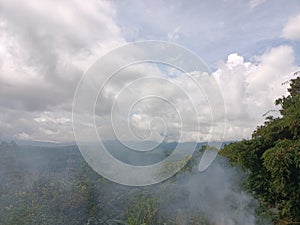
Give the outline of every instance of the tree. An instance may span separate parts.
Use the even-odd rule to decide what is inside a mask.
[[[280,105],[280,117],[267,116],[265,122],[254,131],[250,140],[244,140],[240,142],[230,144],[224,147],[219,153],[228,158],[231,164],[240,166],[248,172],[248,176],[245,185],[246,189],[251,192],[270,207],[276,207],[279,211],[279,215],[292,221],[300,221],[300,126],[300,77],[289,80],[288,96],[284,96],[276,100],[275,105]],[[294,75],[300,75],[299,71]]]

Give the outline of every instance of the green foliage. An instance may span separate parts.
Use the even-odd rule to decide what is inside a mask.
[[[172,172],[177,170],[180,169],[180,170],[176,175],[171,178],[172,179],[174,180],[177,176],[181,176],[184,172],[192,170],[191,169],[191,157],[190,157],[187,156],[180,160],[169,161],[164,163],[162,168],[159,172],[157,176],[158,178],[164,177],[167,175],[172,174]]]
[[[106,225],[127,224],[145,224],[149,225],[180,224],[180,218],[188,212],[189,206],[187,197],[189,193],[179,187],[174,188],[171,193],[166,187],[169,185],[157,186],[157,189],[149,188],[133,188],[115,184],[106,180],[93,171],[82,158],[76,158],[78,166],[72,168],[72,173],[66,173],[66,169],[68,157],[68,153],[61,149],[56,153],[54,149],[46,150],[29,148],[25,149],[12,143],[0,143],[0,174],[2,179],[0,183],[0,224],[11,225],[21,224],[28,225],[36,224],[40,225],[63,224],[70,224],[74,225],[78,224],[92,225],[101,224]],[[192,168],[192,160],[187,159],[184,161],[175,161],[174,163],[184,164],[189,160],[185,167],[185,169],[178,173],[179,177],[186,173],[190,172]],[[164,212],[161,212],[161,200],[168,206],[177,205],[182,206],[182,209],[168,207],[164,207]],[[31,165],[22,165],[28,160]],[[38,157],[41,161],[34,159],[31,157]],[[172,169],[173,164],[165,169]],[[33,168],[38,164],[39,168]],[[47,162],[51,158],[51,162]]]
[[[0,224],[10,225],[22,224],[26,225],[37,224],[41,225],[58,224],[83,224],[92,216],[93,208],[93,196],[91,195],[93,186],[86,176],[93,178],[82,169],[79,170],[78,177],[71,175],[70,179],[66,178],[65,169],[57,169],[61,167],[58,162],[64,163],[63,159],[67,159],[67,155],[61,153],[56,155],[53,159],[55,160],[53,164],[55,168],[51,171],[41,162],[41,167],[37,168],[23,164],[26,160],[23,154],[28,151],[17,146],[13,143],[2,143],[0,147],[0,173],[2,180],[0,184]],[[34,150],[37,156],[41,152]],[[40,163],[30,160],[29,163]],[[28,154],[28,157],[35,157],[33,156]],[[44,152],[48,158],[47,152]]]
[[[127,209],[125,216],[128,220],[126,221],[128,225],[157,225],[161,224],[160,219],[158,212],[159,210],[159,206],[158,199],[152,197],[142,196],[139,196],[134,200],[135,204],[131,207]]]
[[[188,223],[190,225],[212,225],[202,213],[197,212],[193,212],[191,216],[191,218]]]
[[[258,127],[256,131],[255,130],[253,134],[253,138],[262,137],[266,140],[265,141],[272,145],[274,145],[277,140],[286,139],[290,139],[294,140],[300,138],[300,81],[300,77],[290,80],[290,88],[288,88],[289,94],[287,97],[283,96],[283,97],[276,100],[274,104],[281,106],[280,113],[283,116],[279,118],[274,118],[270,116],[266,118],[268,118],[264,125]]]
[[[267,116],[265,123],[257,128],[253,133],[252,139],[234,143],[225,146],[219,153],[228,158],[231,164],[239,166],[249,173],[245,185],[246,189],[258,197],[263,205],[267,205],[271,208],[275,208],[279,210],[279,216],[282,218],[288,218],[288,220],[299,222],[300,218],[300,125],[300,77],[290,80],[289,95],[276,100],[275,104],[280,106],[280,110],[281,117],[275,118],[272,116]]]
[[[264,162],[264,165],[270,174],[270,184],[271,190],[276,199],[275,198],[276,207],[281,210],[282,217],[283,216],[295,215],[299,220],[300,216],[300,140],[279,140],[274,147],[267,150],[264,154],[262,158]]]
[[[130,225],[181,225],[185,224],[194,225],[212,225],[204,215],[202,212],[191,209],[187,203],[186,208],[178,208],[174,209],[172,206],[177,204],[173,201],[178,201],[182,202],[186,201],[186,193],[182,192],[182,190],[176,190],[176,198],[178,197],[178,199],[169,199],[167,195],[169,193],[161,189],[157,196],[153,193],[149,194],[144,192],[141,194],[136,196],[132,199],[133,204],[127,209],[125,214],[126,222],[114,220],[119,224]],[[163,206],[167,206],[171,211],[161,210]]]

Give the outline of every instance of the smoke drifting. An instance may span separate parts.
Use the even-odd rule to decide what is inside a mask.
[[[244,225],[269,224],[269,221],[263,220],[256,215],[256,210],[260,208],[258,202],[250,195],[244,192],[242,188],[244,173],[238,169],[231,167],[225,159],[219,156],[205,172],[198,172],[198,164],[202,153],[198,151],[184,169],[171,178],[159,184],[143,187],[131,187],[118,184],[106,180],[91,169],[82,158],[76,146],[39,147],[35,146],[21,146],[6,144],[2,144],[0,149],[1,153],[1,164],[0,177],[2,181],[0,187],[0,224],[16,224],[22,220],[22,224],[97,224],[115,225],[122,224],[141,224],[129,222],[130,217],[135,219],[142,215],[146,217],[152,215],[158,219],[154,222],[144,224],[151,225],[167,224],[186,225],[194,224],[219,225]],[[175,143],[160,146],[162,154],[153,156],[154,161],[168,153]],[[133,162],[137,160],[132,158],[127,162]],[[122,155],[123,160],[127,157]]]
[[[237,225],[241,224],[254,225],[258,223],[255,213],[255,211],[258,206],[258,202],[251,196],[246,193],[242,190],[242,182],[244,174],[236,168],[230,167],[226,160],[220,157],[219,156],[207,170],[201,173],[197,171],[197,166],[194,166],[192,173],[181,176],[178,180],[168,186],[168,191],[172,191],[179,187],[186,192],[188,197],[187,199],[189,207],[195,211],[201,211],[207,220],[213,224],[220,225]],[[184,204],[179,203],[168,206],[172,208],[183,208]],[[177,197],[174,194],[174,199]]]

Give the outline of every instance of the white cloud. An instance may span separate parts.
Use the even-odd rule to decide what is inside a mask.
[[[129,9],[123,10],[125,2],[115,6],[114,2],[93,0],[86,2],[78,0],[68,1],[46,0],[42,3],[37,0],[0,0],[0,132],[1,137],[59,141],[73,140],[73,134],[71,120],[71,104],[76,86],[83,72],[100,56],[112,49],[126,42],[122,32],[129,32],[132,39],[159,38],[181,42],[184,39],[187,46],[200,53],[212,54],[214,59],[234,48],[241,46],[241,42],[249,44],[249,40],[256,44],[256,36],[259,32],[259,41],[274,38],[273,33],[275,24],[273,20],[261,21],[259,14],[253,15],[253,22],[249,21],[249,5],[253,8],[263,3],[263,0],[254,0],[230,6],[224,3],[215,8],[215,3],[199,2],[196,7],[179,1],[171,5],[165,3],[149,2],[149,10],[144,10],[146,3],[138,3]],[[230,54],[227,61],[221,64],[214,74],[223,92],[228,112],[227,140],[249,137],[254,128],[263,121],[262,114],[273,108],[274,100],[286,92],[286,87],[280,84],[289,79],[291,74],[299,68],[295,65],[293,48],[286,46],[280,46],[271,50],[251,61],[246,61],[242,55]],[[104,90],[106,95],[99,115],[101,128],[108,140],[111,136],[109,110],[119,90],[134,79],[144,74],[162,76],[182,88],[194,102],[195,107],[201,112],[199,116],[191,116],[193,112],[191,104],[180,90],[173,86],[160,84],[153,82],[144,83],[125,95],[118,103],[121,108],[126,106],[128,100],[152,93],[157,93],[172,100],[185,119],[183,141],[195,140],[200,130],[202,141],[209,137],[210,113],[205,97],[198,88],[178,73],[164,70],[159,67],[144,65],[140,66],[136,65],[127,71],[121,79],[110,80],[114,83]],[[137,107],[129,119],[134,130],[143,136],[149,135],[149,128],[158,133],[164,129],[162,121],[156,119],[152,122],[153,118],[160,117],[168,123],[169,127],[170,140],[177,138],[180,122],[170,105],[157,101],[147,101]],[[294,40],[299,39],[299,15],[289,21],[283,31],[283,36]],[[120,132],[127,138],[126,129],[120,126]],[[280,21],[286,17],[281,14],[275,21]],[[194,128],[198,118],[200,122],[200,128]],[[262,26],[255,26],[258,32],[253,32],[253,24]],[[127,122],[127,113],[121,119]],[[231,39],[241,35],[245,38]],[[220,125],[217,117],[215,127]],[[125,17],[117,17],[117,12]],[[172,74],[167,78],[164,73]],[[269,30],[264,28],[271,26]]]
[[[113,48],[125,43],[118,26],[113,19],[116,12],[112,2],[92,0],[84,3],[78,0],[68,1],[58,1],[46,0],[42,2],[35,0],[24,1],[18,0],[0,0],[0,104],[1,108],[0,115],[1,120],[0,127],[2,137],[11,138],[15,137],[24,138],[27,133],[26,139],[60,140],[60,141],[73,139],[71,122],[62,122],[62,118],[71,118],[71,105],[76,86],[83,72],[99,57]],[[41,122],[46,118],[48,122]]]
[[[222,117],[211,120],[210,109],[206,98],[196,85],[182,73],[174,73],[177,75],[168,77],[166,81],[146,80],[135,85],[127,86],[123,93],[115,99],[119,108],[115,131],[122,135],[122,140],[130,140],[132,134],[127,130],[129,124],[134,133],[144,137],[151,135],[151,123],[154,118],[160,118],[167,126],[167,135],[169,140],[178,140],[179,131],[178,128],[183,128],[181,135],[183,141],[190,141],[197,140],[197,134],[200,134],[200,140],[204,141],[209,139],[211,132],[211,121],[213,126],[222,129]],[[255,61],[247,61],[241,56],[235,53],[229,55],[227,61],[220,64],[219,69],[213,73],[220,87],[223,94],[227,111],[227,126],[225,140],[235,140],[250,137],[254,129],[264,121],[263,114],[272,109],[278,109],[274,104],[275,99],[287,93],[287,86],[280,85],[291,78],[293,73],[299,69],[295,62],[293,49],[289,46],[282,46],[273,48],[261,55],[254,57]],[[133,101],[145,96],[154,95],[168,99],[168,104],[160,99],[152,100],[144,99],[131,108]],[[147,71],[151,71],[149,66],[145,66],[143,71],[141,66],[136,70],[137,74],[132,79],[136,79],[139,72],[142,76],[147,77]],[[125,86],[131,81],[127,73],[127,81],[117,78],[113,81],[114,85]],[[107,117],[100,117],[97,123],[102,125],[101,129],[106,126],[110,126],[110,122]],[[165,127],[161,126],[157,129],[152,130],[158,133],[163,133]],[[217,111],[221,111],[215,103],[209,106]],[[179,118],[173,109],[172,104],[179,113]],[[194,106],[197,110],[198,116],[193,110]],[[109,89],[117,92],[121,89]],[[158,76],[159,78],[164,73],[160,72]],[[197,128],[198,120],[200,121],[200,126]],[[134,66],[129,71],[135,71]],[[193,77],[198,77],[195,71]],[[178,85],[173,87],[172,83]],[[169,72],[173,70],[163,70]]]
[[[181,29],[179,25],[178,27],[177,27],[171,32],[169,32],[167,36],[168,36],[168,40],[170,41],[174,41],[173,42],[177,40],[178,38],[179,40],[180,34],[180,29]]]
[[[252,9],[266,2],[266,0],[250,0],[249,3],[251,9]]]
[[[289,20],[285,25],[282,32],[282,36],[285,38],[292,40],[300,40],[300,14],[296,16],[289,19]]]
[[[256,62],[244,62],[243,57],[236,54],[229,55],[227,62],[220,66],[220,68],[214,74],[222,90],[227,108],[227,117],[228,121],[227,128],[227,139],[234,139],[249,138],[253,130],[264,121],[263,114],[272,109],[279,109],[273,105],[275,100],[276,99],[287,93],[287,86],[280,85],[291,78],[293,73],[300,68],[294,64],[294,53],[292,48],[288,46],[279,46],[256,58]]]
[[[185,74],[172,71],[161,70],[156,66],[145,63],[141,65],[133,65],[127,68],[110,80],[104,89],[111,93],[103,96],[115,96],[106,100],[113,101],[117,111],[111,113],[115,126],[115,130],[121,139],[127,141],[132,140],[133,136],[144,137],[151,136],[149,140],[160,140],[164,134],[167,134],[169,140],[177,141],[178,136],[182,127],[182,140],[186,141],[197,140],[196,136],[199,132],[197,128],[198,119],[196,110],[194,111],[193,106],[202,111],[202,123],[205,123],[205,127],[202,127],[202,140],[206,138],[206,124],[209,124],[210,114],[202,109],[207,107],[206,100],[198,86]],[[112,111],[106,107],[111,107],[113,103],[105,104],[106,97],[97,103],[97,118],[96,122],[102,136],[106,138],[111,138],[114,136],[112,128],[108,136],[107,135],[111,126],[111,122],[107,115]],[[172,74],[172,77],[167,77],[166,74]],[[145,78],[139,80],[136,78]],[[106,133],[101,131],[106,130]],[[129,130],[128,124],[131,130]]]
[[[22,107],[27,106],[31,109],[44,109],[50,106],[56,106],[72,99],[74,90],[77,83],[84,70],[97,58],[105,53],[113,47],[125,43],[118,28],[113,19],[115,11],[113,6],[110,2],[104,1],[90,1],[84,4],[80,1],[43,1],[43,5],[38,0],[22,1],[15,0],[9,1],[3,0],[0,4],[1,20],[2,21],[0,42],[2,46],[1,52],[4,58],[1,63],[0,74],[1,85],[2,83],[0,103],[3,105],[9,104],[9,102],[19,102]],[[7,107],[17,107],[17,104],[12,104]],[[37,103],[36,107],[32,103]]]
[[[20,133],[16,135],[17,139],[24,140],[28,140],[29,139],[29,135],[27,133],[23,132]]]
[[[118,132],[120,138],[125,141],[132,140],[132,132],[139,138],[146,138],[151,135],[153,141],[161,139],[161,135],[167,134],[169,141],[176,141],[181,134],[181,141],[195,141],[200,133],[200,140],[205,141],[211,136],[211,122],[210,109],[206,98],[198,87],[184,74],[146,63],[133,65],[125,69],[105,86],[103,101],[97,103],[97,117],[96,124],[104,140],[114,137],[113,132]],[[295,65],[293,48],[286,46],[280,46],[272,49],[260,56],[256,56],[255,61],[247,61],[241,56],[235,53],[229,55],[227,61],[220,64],[219,69],[213,73],[222,91],[227,109],[227,126],[225,140],[231,140],[249,138],[255,127],[263,122],[263,114],[270,109],[274,109],[274,100],[286,93],[286,86],[280,85],[291,78],[291,74],[300,68]],[[20,138],[59,141],[68,141],[72,139],[71,111],[56,107],[54,111],[23,112],[18,110],[1,110],[3,121],[0,126],[6,130],[8,135]],[[111,126],[111,109],[113,100],[118,110],[114,115],[115,131]],[[220,118],[214,118],[213,126],[222,128]],[[130,83],[138,78],[151,76],[151,79],[135,83]],[[163,97],[167,102],[161,99],[141,98],[152,95]],[[201,79],[195,72],[191,74],[194,78]],[[218,111],[218,105],[209,105]],[[198,111],[198,116],[193,110],[194,106]],[[133,105],[134,101],[139,100],[137,104]],[[155,79],[160,77],[165,81]],[[199,119],[200,126],[196,127]],[[167,78],[166,74],[173,74]],[[180,128],[183,129],[180,135]]]

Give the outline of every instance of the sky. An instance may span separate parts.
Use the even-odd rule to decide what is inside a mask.
[[[196,54],[206,63],[219,87],[223,96],[226,109],[226,126],[223,140],[237,140],[250,138],[254,129],[265,121],[263,116],[268,110],[279,109],[274,106],[275,99],[286,94],[286,86],[280,84],[293,77],[293,73],[300,70],[300,2],[296,0],[285,1],[281,0],[239,0],[185,1],[181,0],[165,1],[108,1],[92,0],[88,1],[72,0],[61,1],[55,0],[0,0],[0,140],[28,140],[62,142],[74,141],[72,121],[72,106],[76,88],[85,72],[102,56],[125,44],[137,41],[156,40],[171,42],[187,48]],[[125,93],[117,102],[119,106],[125,106],[129,98],[139,99],[142,94],[164,93],[164,97],[168,97],[175,107],[171,107],[166,102],[153,99],[146,100],[127,117],[116,117],[117,123],[128,122],[136,135],[142,138],[149,136],[149,129],[159,141],[167,126],[168,141],[178,141],[178,135],[182,135],[181,141],[195,141],[198,134],[201,142],[207,140],[211,124],[205,120],[209,114],[204,106],[205,102],[196,88],[191,85],[182,74],[177,74],[169,68],[165,69],[161,66],[145,64],[130,67],[122,76],[106,87],[104,101],[99,103],[100,110],[96,119],[97,127],[105,140],[115,138],[109,127],[111,112],[109,108],[124,86],[131,80],[148,73],[163,77],[185,90],[188,97],[197,103],[192,105],[170,84],[163,85],[154,79],[151,83],[140,83],[131,95]],[[133,140],[126,127],[119,125],[117,130],[119,137],[127,141]],[[190,116],[194,106],[202,115]],[[177,111],[182,113],[181,117],[166,117]],[[177,123],[182,118],[188,118],[184,125]],[[221,122],[214,117],[214,124],[217,128]],[[184,133],[178,133],[178,126],[184,127]],[[200,129],[195,125],[200,118]]]

